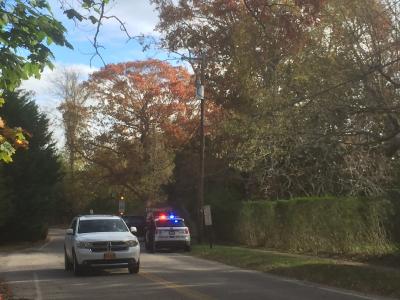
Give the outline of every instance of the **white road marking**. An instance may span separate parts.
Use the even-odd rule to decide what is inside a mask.
[[[34,273],[34,281],[36,292],[36,296],[35,300],[43,300],[41,290],[39,284],[39,282],[38,277],[36,273]]]
[[[46,247],[52,242],[51,238],[50,237],[48,242],[47,242],[39,248],[38,249],[38,250],[42,250]]]

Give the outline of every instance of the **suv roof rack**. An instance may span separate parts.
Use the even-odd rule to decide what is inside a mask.
[[[78,217],[119,217],[115,215],[103,214],[88,214],[86,215],[78,215]]]

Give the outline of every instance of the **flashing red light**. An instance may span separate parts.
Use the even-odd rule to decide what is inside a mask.
[[[167,216],[166,218],[166,215],[160,215],[159,218],[161,220],[166,220]]]

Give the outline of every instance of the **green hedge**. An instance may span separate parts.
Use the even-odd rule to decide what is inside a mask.
[[[389,237],[386,228],[389,221],[392,209],[391,203],[385,200],[350,198],[321,197],[323,198],[299,198],[290,200],[268,201],[258,201],[244,202],[239,215],[237,230],[240,242],[253,247],[263,247],[281,249],[289,251],[317,253],[342,254],[382,254],[388,251],[390,247]]]

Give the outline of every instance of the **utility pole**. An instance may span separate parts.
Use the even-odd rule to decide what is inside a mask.
[[[200,74],[196,73],[196,98],[200,100],[200,107],[201,111],[200,120],[200,164],[198,190],[197,212],[198,216],[198,240],[200,244],[203,240],[204,230],[204,216],[203,212],[204,202],[204,182],[205,160],[205,144],[204,123],[205,119],[204,96],[204,88],[205,76],[204,72],[205,64],[205,56],[206,55],[202,54],[200,65]]]
[[[190,62],[194,70],[196,77],[196,100],[200,100],[200,150],[200,163],[199,170],[197,203],[196,207],[197,215],[198,241],[200,244],[203,240],[204,232],[204,214],[203,210],[204,204],[204,181],[205,159],[205,140],[204,127],[205,119],[204,94],[205,72],[205,66],[206,60],[204,54],[202,54],[201,57],[190,57],[182,56],[182,59]],[[198,62],[198,66],[196,68],[192,65],[194,61]]]

